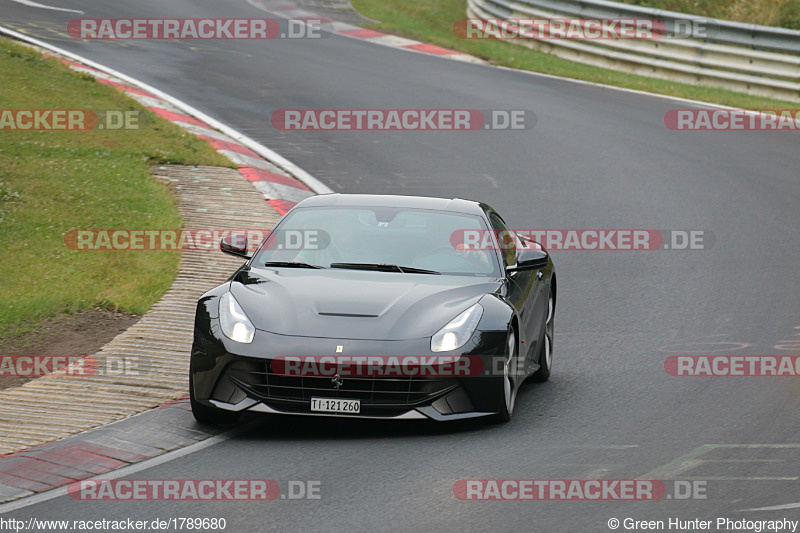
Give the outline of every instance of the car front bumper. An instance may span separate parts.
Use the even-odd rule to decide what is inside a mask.
[[[237,343],[223,336],[216,320],[211,319],[205,324],[196,324],[190,368],[196,401],[225,410],[295,415],[402,420],[427,419],[441,421],[488,416],[498,411],[496,390],[502,390],[502,377],[491,370],[502,357],[506,333],[477,331],[469,342],[456,353],[434,353],[430,351],[430,339],[398,341],[359,340],[285,336],[258,330],[251,344]],[[282,356],[333,356],[340,345],[346,355],[415,356],[469,356],[471,362],[479,361],[483,370],[481,374],[457,377],[450,375],[418,376],[345,376],[341,385],[337,389],[328,375],[312,375],[288,376],[273,371],[273,362]],[[360,400],[360,413],[323,413],[311,411],[311,397]]]

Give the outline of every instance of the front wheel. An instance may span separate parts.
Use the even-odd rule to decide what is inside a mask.
[[[553,354],[554,320],[555,310],[555,301],[551,293],[548,300],[548,308],[543,337],[540,349],[539,363],[540,367],[532,376],[532,380],[536,382],[544,382],[548,380],[551,373]]]
[[[514,381],[515,377],[513,371],[516,361],[517,343],[515,334],[513,329],[508,332],[504,360],[502,380],[502,390],[499,390],[500,386],[498,384],[496,394],[500,395],[502,392],[502,401],[498,402],[500,405],[500,410],[493,417],[494,422],[499,423],[504,423],[510,420],[513,412],[515,398]]]

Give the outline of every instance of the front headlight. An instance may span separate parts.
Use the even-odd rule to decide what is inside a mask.
[[[237,342],[244,343],[251,343],[254,337],[255,329],[253,325],[250,321],[237,301],[229,291],[220,298],[219,311],[220,323],[223,333],[229,338]]]
[[[451,351],[461,347],[470,339],[476,328],[482,315],[483,309],[479,304],[475,304],[457,316],[435,334],[431,340],[431,350],[435,352]]]

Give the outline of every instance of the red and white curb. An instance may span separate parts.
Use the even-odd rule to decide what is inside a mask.
[[[241,428],[229,432],[220,428],[199,427],[191,420],[189,399],[183,398],[142,413],[51,442],[35,446],[0,458],[0,514],[15,510],[65,495],[70,484],[99,476],[103,479],[116,479],[133,472],[142,470],[215,444],[236,434]]]
[[[123,82],[115,77],[102,71],[65,58],[58,58],[74,70],[92,75],[98,82],[114,87],[139,102],[160,117],[169,121],[208,143],[219,152],[238,165],[240,173],[257,188],[261,191],[268,203],[282,215],[298,202],[315,194],[309,187],[285,172],[249,148],[227,135],[218,131],[203,121],[187,114],[167,101],[153,94]]]
[[[298,202],[312,195],[334,192],[309,174],[281,156],[240,133],[171,96],[119,72],[15,31],[0,26],[0,33],[42,48],[46,55],[56,57],[77,71],[89,74],[99,82],[116,88],[139,102],[160,117],[166,119],[207,142],[237,165],[242,176],[260,190],[269,204],[282,216]]]
[[[300,8],[284,0],[247,0],[252,6],[285,19],[314,21],[326,24],[335,34],[367,41],[373,43],[409,51],[438,56],[461,61],[476,63],[486,63],[482,60],[474,56],[435,45],[364,28],[317,15],[312,12]]]

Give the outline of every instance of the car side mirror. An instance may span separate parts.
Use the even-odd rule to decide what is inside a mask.
[[[512,272],[526,270],[533,270],[547,267],[549,263],[549,256],[544,250],[533,248],[519,248],[517,254],[517,261],[516,265],[510,265],[506,268],[507,272]]]
[[[238,257],[249,259],[253,256],[248,250],[248,240],[246,234],[232,234],[223,238],[220,242],[220,250],[224,253]]]

